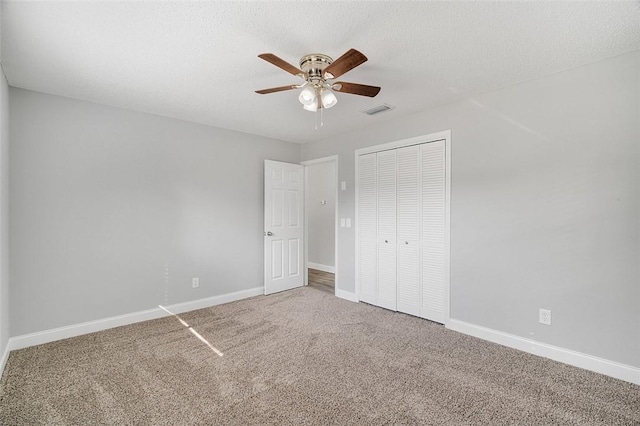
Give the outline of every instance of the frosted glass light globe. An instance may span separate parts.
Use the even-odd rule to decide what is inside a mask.
[[[306,86],[300,93],[299,97],[299,101],[304,105],[310,105],[316,103],[316,93],[314,88],[310,86]]]
[[[321,94],[322,102],[323,106],[328,109],[332,107],[337,103],[337,99],[335,95],[332,91],[328,89],[324,89]]]

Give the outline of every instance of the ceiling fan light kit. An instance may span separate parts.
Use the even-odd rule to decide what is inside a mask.
[[[321,95],[322,105],[326,108],[330,108],[334,106],[337,102],[337,98],[333,92],[329,89],[321,89]]]
[[[315,53],[303,56],[300,60],[298,68],[270,53],[257,55],[262,59],[280,68],[289,73],[305,80],[302,85],[293,85],[255,91],[259,94],[265,94],[302,88],[298,98],[305,110],[315,112],[319,109],[327,109],[335,106],[338,100],[333,91],[370,97],[374,97],[380,92],[380,87],[344,82],[331,81],[367,61],[367,57],[355,49],[351,49],[335,61],[327,55]]]
[[[316,102],[309,105],[303,105],[303,109],[311,112],[315,112],[318,110],[317,103],[318,102]]]
[[[316,101],[316,89],[313,87],[309,85],[305,84],[303,89],[300,93],[299,97],[299,101],[304,105],[310,105]]]

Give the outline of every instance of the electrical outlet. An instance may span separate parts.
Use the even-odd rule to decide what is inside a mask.
[[[199,286],[199,277],[193,277],[192,280],[192,288],[198,288]]]
[[[539,309],[539,322],[542,324],[549,325],[550,327],[551,323],[551,310],[543,309]]]

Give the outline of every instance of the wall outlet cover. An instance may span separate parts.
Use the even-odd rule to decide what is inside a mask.
[[[545,309],[540,309],[539,312],[539,322],[542,324],[549,325],[550,327],[551,323],[551,310]]]

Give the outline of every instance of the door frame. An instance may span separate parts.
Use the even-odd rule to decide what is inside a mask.
[[[308,210],[306,206],[308,195],[308,167],[324,163],[334,163],[335,206],[334,219],[334,296],[338,294],[339,273],[338,260],[338,245],[339,223],[338,203],[339,197],[338,164],[338,154],[311,160],[303,161],[300,164],[304,166],[304,195],[305,199],[304,222],[304,285],[308,285]]]
[[[445,269],[444,273],[445,277],[444,325],[447,326],[450,320],[450,305],[451,301],[450,288],[451,269],[450,258],[450,231],[451,227],[450,216],[451,182],[451,130],[443,131],[420,136],[367,147],[355,150],[355,240],[355,292],[356,300],[360,302],[359,267],[359,234],[358,230],[359,192],[359,156],[361,155],[393,149],[443,140],[445,141]]]

